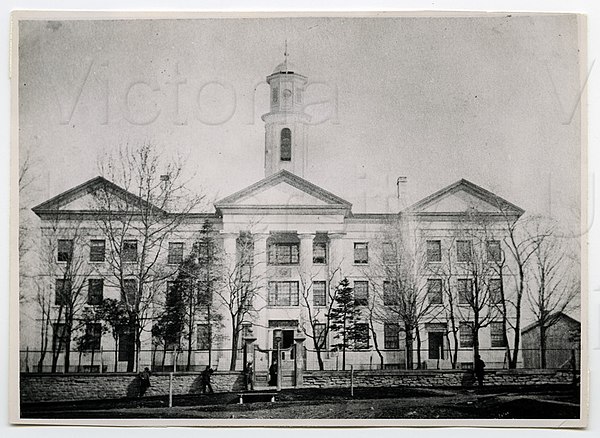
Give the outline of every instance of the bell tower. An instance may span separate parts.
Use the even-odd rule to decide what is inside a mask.
[[[296,68],[288,61],[287,42],[284,54],[284,62],[280,63],[266,79],[270,87],[270,112],[263,115],[262,119],[265,123],[265,178],[281,170],[287,170],[303,178],[307,157],[306,129],[309,118],[304,112],[303,96],[308,77],[298,74]]]

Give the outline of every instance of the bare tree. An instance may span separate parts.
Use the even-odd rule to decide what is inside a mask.
[[[254,256],[254,244],[251,232],[241,233],[236,242],[236,254],[225,254],[226,259],[223,270],[223,286],[213,290],[217,298],[223,304],[230,319],[231,358],[230,370],[235,370],[238,356],[238,348],[240,344],[240,338],[243,328],[243,324],[250,321],[260,309],[256,308],[257,304],[256,297],[260,289],[261,278],[257,269],[259,261]]]
[[[578,265],[573,258],[569,257],[564,239],[558,238],[552,235],[545,238],[537,246],[532,259],[532,263],[529,269],[532,281],[528,282],[527,289],[527,296],[530,308],[535,318],[535,323],[539,330],[540,363],[542,368],[546,368],[547,360],[547,333],[560,319],[562,313],[574,310],[578,307],[579,286],[578,281]]]
[[[519,355],[523,300],[527,287],[527,270],[532,258],[543,241],[548,235],[548,230],[541,229],[535,225],[539,223],[539,218],[526,218],[512,214],[499,204],[498,209],[504,217],[503,231],[505,235],[503,239],[507,261],[505,268],[514,274],[515,282],[514,297],[509,298],[505,296],[505,301],[513,308],[514,322],[512,326],[514,333],[513,350],[509,357],[509,368],[516,368]],[[527,230],[533,226],[536,231],[532,232]]]
[[[83,308],[86,303],[86,297],[84,293],[87,288],[87,280],[93,271],[85,260],[87,252],[87,243],[82,222],[78,220],[70,220],[67,227],[58,215],[46,223],[42,231],[41,274],[46,280],[44,285],[39,285],[37,299],[42,315],[42,345],[47,347],[48,324],[52,324],[53,331],[52,340],[52,372],[56,372],[60,355],[64,352],[64,372],[68,372],[70,367],[70,357],[72,336],[77,324],[77,315]]]
[[[184,176],[182,159],[169,160],[162,157],[152,143],[147,142],[138,147],[122,146],[114,156],[108,156],[99,162],[100,173],[104,178],[98,181],[94,191],[94,209],[98,211],[96,223],[106,239],[108,248],[106,260],[111,274],[111,285],[118,288],[129,313],[129,332],[133,337],[135,349],[128,361],[127,370],[132,371],[139,367],[139,353],[141,349],[141,333],[147,329],[152,316],[152,309],[160,292],[164,290],[167,279],[172,277],[176,269],[166,263],[167,241],[185,221],[189,213],[201,205],[204,196],[191,193],[186,187],[188,181]]]
[[[298,275],[300,280],[300,305],[303,307],[306,314],[306,321],[301,322],[301,328],[305,336],[312,340],[314,350],[317,356],[318,365],[320,370],[324,370],[323,353],[326,349],[326,340],[328,339],[331,328],[331,321],[330,317],[332,308],[335,304],[335,290],[334,279],[340,270],[339,265],[335,267],[328,265],[323,269],[325,270],[323,283],[325,295],[323,297],[323,301],[319,302],[314,296],[314,285],[318,278],[323,278],[318,276],[316,272],[304,272],[300,271]]]

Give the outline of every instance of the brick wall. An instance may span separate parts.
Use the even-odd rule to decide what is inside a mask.
[[[135,373],[121,374],[24,374],[20,375],[21,402],[69,401],[73,400],[114,399],[137,396],[139,389],[139,380]],[[212,386],[215,392],[221,392],[238,391],[242,389],[243,381],[243,375],[238,372],[215,372],[211,379]],[[184,374],[175,374],[173,380],[173,395],[200,393],[201,384],[200,373],[188,373]],[[146,391],[146,396],[169,395],[169,373],[158,373],[151,376],[151,387]]]

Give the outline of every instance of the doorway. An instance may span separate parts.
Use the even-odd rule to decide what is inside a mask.
[[[444,332],[428,332],[429,355],[429,359],[437,359],[444,360]]]

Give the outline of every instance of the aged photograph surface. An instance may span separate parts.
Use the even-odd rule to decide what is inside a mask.
[[[585,18],[574,14],[264,15],[116,16],[18,13],[13,24],[14,124],[18,162],[18,283],[13,283],[16,346],[11,357],[19,407],[15,421],[58,423],[138,420],[187,419],[198,425],[361,425],[394,424],[585,425],[585,349],[582,333],[582,243],[584,142]]]

